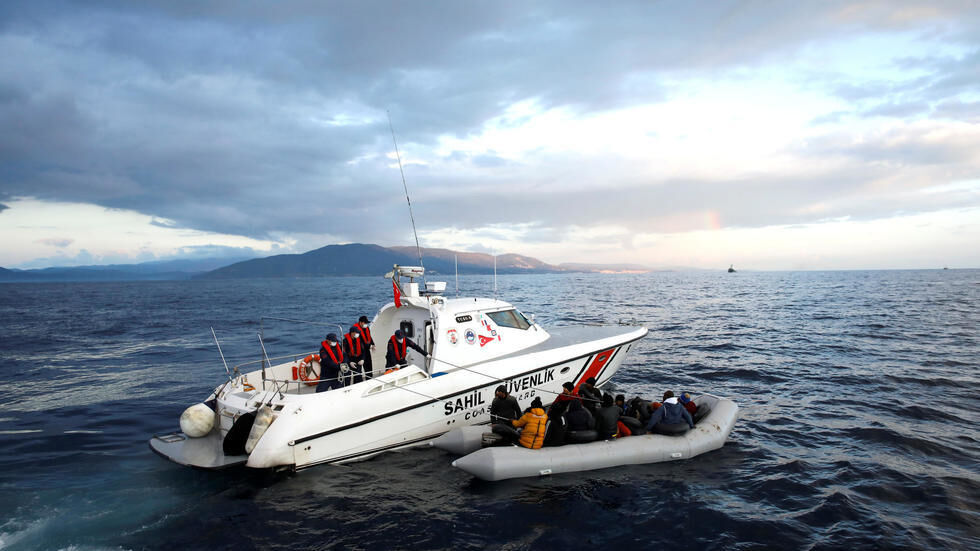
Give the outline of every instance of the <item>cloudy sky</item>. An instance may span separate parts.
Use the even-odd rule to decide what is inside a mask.
[[[549,262],[619,262],[711,268],[802,269],[980,267],[980,4],[973,2],[651,2],[221,2],[32,2],[0,3],[0,267],[120,263],[185,257],[302,252],[331,243],[415,244],[386,114],[394,126],[422,246],[528,254]]]

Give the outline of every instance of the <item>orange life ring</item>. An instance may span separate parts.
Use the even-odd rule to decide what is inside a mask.
[[[317,354],[313,354],[305,357],[300,363],[298,370],[299,379],[305,381],[307,386],[316,386],[319,382],[319,364],[320,356]],[[312,370],[314,361],[316,364],[317,371]]]

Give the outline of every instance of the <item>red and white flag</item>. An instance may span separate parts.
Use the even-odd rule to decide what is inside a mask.
[[[399,290],[397,285],[393,279],[392,281],[393,288],[394,302],[396,308],[401,308],[401,294]]]

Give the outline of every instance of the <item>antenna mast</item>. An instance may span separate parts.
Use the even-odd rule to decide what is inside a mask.
[[[494,262],[493,285],[494,298],[496,301],[497,291],[497,256],[494,252],[493,258]]]
[[[424,269],[421,250],[415,224],[413,211],[401,161],[390,115],[390,111],[386,110],[387,116],[395,150],[397,162],[399,167],[410,214],[411,221],[416,244],[419,261],[419,266]],[[425,276],[423,271],[422,279],[424,288],[425,282]]]

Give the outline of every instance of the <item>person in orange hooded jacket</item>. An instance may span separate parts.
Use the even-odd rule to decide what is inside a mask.
[[[531,404],[531,409],[520,418],[512,421],[513,426],[517,428],[523,427],[518,444],[526,448],[533,449],[538,449],[542,447],[545,438],[547,422],[548,418],[544,411],[542,402],[540,397],[536,397]]]

